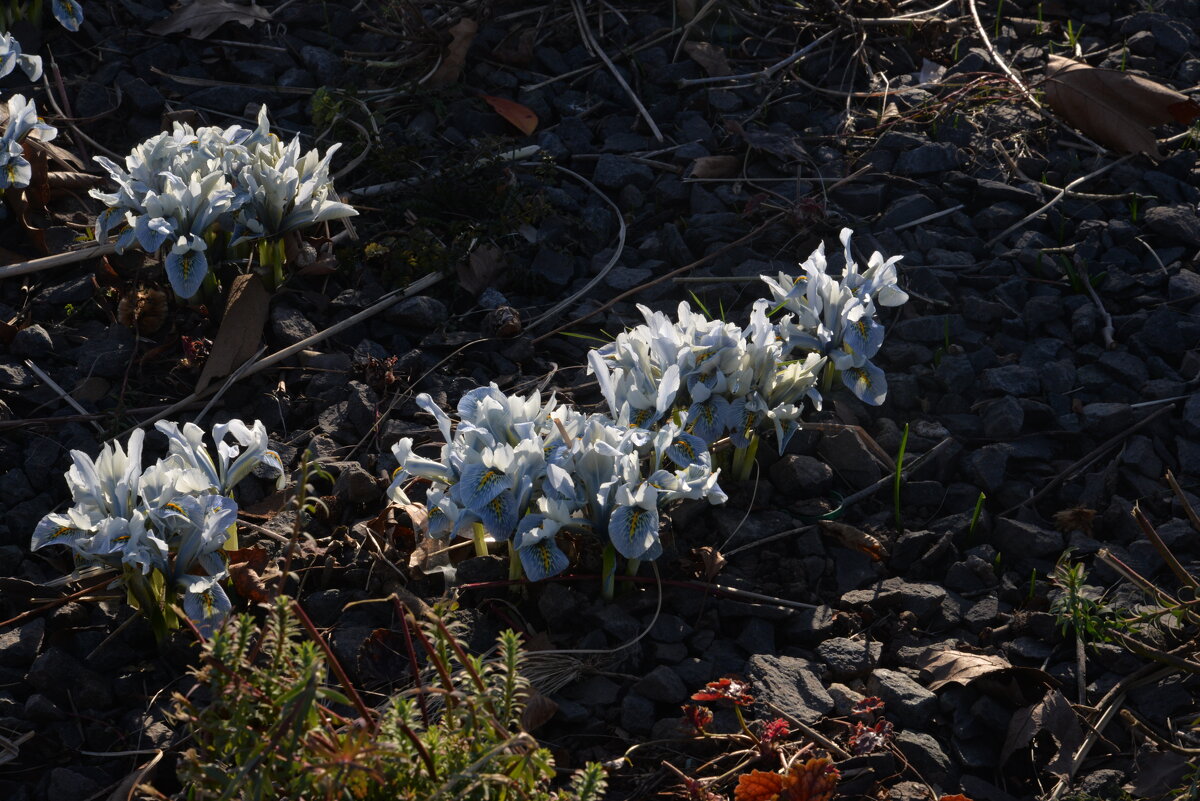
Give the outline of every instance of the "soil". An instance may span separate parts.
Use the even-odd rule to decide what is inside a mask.
[[[101,175],[90,156],[123,153],[173,120],[250,125],[264,102],[277,131],[323,151],[339,141],[337,187],[361,214],[309,240],[316,258],[272,295],[262,338],[266,355],[305,341],[298,353],[230,383],[205,413],[205,426],[232,417],[263,420],[290,472],[307,449],[332,478],[314,485],[328,510],[305,524],[313,543],[294,560],[296,592],[358,686],[380,695],[403,687],[407,672],[371,651],[374,630],[398,626],[388,606],[346,604],[403,588],[423,598],[456,597],[478,649],[512,626],[534,647],[590,651],[542,663],[535,680],[557,708],[535,732],[564,769],[604,760],[614,800],[683,792],[664,760],[702,778],[709,753],[682,727],[679,707],[708,682],[734,675],[752,682],[752,720],[791,719],[795,744],[811,742],[801,723],[834,742],[842,798],[936,799],[957,793],[977,801],[1194,797],[1199,779],[1179,747],[1200,746],[1196,617],[1128,630],[1141,652],[1092,636],[1082,650],[1052,610],[1062,595],[1063,557],[1086,566],[1090,596],[1127,609],[1147,601],[1124,569],[1173,594],[1200,571],[1200,538],[1187,510],[1200,508],[1200,169],[1195,126],[1162,125],[1157,157],[1104,150],[1044,105],[1042,78],[1051,53],[1144,77],[1187,93],[1200,81],[1200,9],[1192,2],[1030,2],[919,4],[878,1],[801,3],[444,3],[262,2],[268,21],[231,21],[191,39],[163,0],[87,0],[82,31],[41,30],[49,90],[6,77],[8,91],[31,94],[83,171]],[[464,391],[493,381],[507,393],[541,389],[587,409],[602,403],[584,356],[595,340],[642,321],[636,303],[672,313],[682,299],[739,320],[765,291],[757,276],[791,272],[822,241],[836,254],[840,229],[853,228],[857,253],[897,255],[908,304],[884,310],[887,401],[875,408],[836,390],[780,455],[768,436],[749,482],[722,481],[729,504],[678,508],[664,524],[665,555],[607,602],[599,598],[597,555],[581,543],[567,578],[508,589],[503,561],[455,551],[452,572],[409,566],[415,540],[404,514],[380,519],[399,437],[435,442],[438,430],[413,400],[422,391],[451,411]],[[160,748],[167,754],[148,779],[167,795],[181,791],[172,769],[182,736],[166,721],[172,692],[187,690],[195,638],[182,631],[162,645],[121,600],[82,594],[64,554],[28,549],[36,522],[69,500],[63,475],[71,460],[191,396],[223,320],[221,300],[190,306],[173,300],[158,260],[134,251],[0,279],[0,691],[0,794],[10,799],[105,797]],[[101,206],[77,183],[40,210],[5,221],[3,257],[12,265],[76,248]],[[295,519],[269,479],[254,476],[239,487],[243,543],[279,560]],[[878,696],[893,730],[874,741],[852,736],[861,699]],[[1168,746],[1123,723],[1115,709],[1135,712]],[[386,307],[310,340],[420,280]],[[181,424],[203,410],[207,396],[170,413]],[[1005,73],[1011,68],[1042,102],[1036,108]],[[895,496],[891,479],[901,450],[906,471]],[[513,126],[529,110],[538,118],[531,135]],[[1131,513],[1138,508],[1158,536],[1157,545]],[[479,23],[467,45],[461,19]],[[705,547],[726,557],[716,573]],[[719,710],[716,729],[737,723]]]

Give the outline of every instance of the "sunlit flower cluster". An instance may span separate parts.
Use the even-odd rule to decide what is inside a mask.
[[[877,251],[870,257],[866,270],[860,273],[850,248],[851,229],[843,229],[840,237],[845,250],[845,268],[840,280],[828,275],[823,242],[802,265],[803,274],[794,277],[780,272],[776,278],[761,276],[771,291],[778,308],[793,313],[777,321],[777,330],[790,349],[811,351],[829,359],[827,368],[839,372],[845,385],[860,399],[872,405],[882,405],[887,391],[886,378],[882,370],[870,361],[878,352],[884,340],[884,329],[877,319],[877,306],[900,306],[908,300],[908,295],[898,287],[897,256],[886,259]]]
[[[108,442],[94,461],[81,451],[72,451],[73,465],[65,475],[74,503],[65,513],[50,513],[37,525],[31,541],[34,550],[50,545],[65,545],[73,552],[77,566],[99,565],[117,570],[132,602],[163,632],[173,619],[172,602],[181,600],[184,613],[204,631],[221,622],[232,606],[220,582],[228,575],[221,550],[237,517],[237,506],[231,496],[232,487],[261,464],[282,475],[282,463],[269,448],[265,426],[257,420],[250,428],[238,419],[212,427],[212,438],[216,446],[216,458],[205,444],[202,430],[197,425],[161,421],[155,427],[168,437],[168,456],[147,468],[142,467],[143,430],[134,430],[126,446]]]
[[[553,398],[543,405],[538,392],[526,397],[505,395],[494,385],[467,392],[458,404],[458,426],[425,394],[416,402],[436,419],[445,443],[437,460],[415,454],[411,438],[401,439],[392,449],[400,465],[388,493],[395,502],[409,504],[402,485],[412,477],[427,479],[432,485],[427,492],[428,534],[433,537],[472,536],[477,526],[493,541],[510,541],[528,578],[538,580],[563,572],[569,561],[556,540],[557,533],[568,531],[597,538],[625,558],[653,560],[661,554],[658,510],[676,500],[707,498],[712,504],[725,501],[704,442],[669,423],[654,431],[617,425],[604,415],[585,415],[568,406],[558,406]]]
[[[184,298],[195,296],[210,268],[205,251],[217,231],[228,233],[236,242],[275,238],[308,225],[358,214],[351,206],[331,199],[334,192],[328,169],[336,144],[322,157],[314,150],[301,156],[298,138],[286,146],[271,132],[265,105],[253,130],[236,125],[225,128],[212,126],[196,129],[176,121],[172,132],[155,135],[133,149],[123,167],[100,155],[95,158],[118,186],[111,194],[92,189],[90,194],[107,205],[96,221],[96,240],[106,240],[110,230],[124,226],[115,243],[119,253],[136,242],[149,254],[166,248],[165,268],[175,293]]]
[[[769,423],[775,427],[780,452],[797,428],[804,399],[819,407],[820,397],[815,385],[824,358],[812,353],[797,354],[767,317],[768,301],[761,299],[755,303],[747,327],[708,318],[693,311],[687,302],[679,304],[676,321],[639,305],[646,322],[617,336],[615,341],[589,353],[588,361],[617,424],[652,427],[665,419],[677,419],[685,430],[702,440],[706,448],[728,434],[738,447],[745,447],[756,430]]]
[[[7,77],[15,68],[20,67],[30,81],[38,81],[41,77],[43,68],[41,56],[23,54],[20,43],[9,33],[0,31],[0,78]]]
[[[17,94],[7,100],[7,123],[0,141],[0,189],[27,187],[32,177],[32,168],[24,153],[24,141],[30,139],[46,142],[53,140],[57,135],[57,129],[39,119],[34,101]]]

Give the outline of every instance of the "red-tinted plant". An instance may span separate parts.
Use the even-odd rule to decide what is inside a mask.
[[[754,702],[754,698],[749,693],[750,686],[748,682],[728,677],[724,677],[716,681],[708,683],[704,689],[692,695],[692,700],[701,701],[731,700],[736,706],[748,706]]]
[[[712,711],[705,707],[692,704],[686,704],[681,707],[685,722],[698,734],[703,735],[707,733],[706,727],[712,723],[713,717]]]
[[[760,751],[765,758],[778,754],[779,743],[790,735],[790,728],[788,722],[780,717],[763,724],[758,745]]]
[[[849,751],[856,756],[871,753],[884,747],[892,738],[894,731],[894,726],[890,721],[881,718],[870,727],[861,722],[857,722],[849,738]]]
[[[792,764],[787,773],[782,774],[755,770],[740,777],[734,792],[734,801],[831,801],[841,774],[827,757],[809,759],[802,763],[798,760]]]
[[[884,710],[885,704],[880,698],[872,696],[864,698],[855,703],[851,710],[850,715],[857,717],[863,717],[872,720]]]

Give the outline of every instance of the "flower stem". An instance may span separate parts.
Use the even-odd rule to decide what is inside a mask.
[[[616,558],[616,552],[615,548],[612,544],[608,544],[603,551],[601,575],[602,581],[602,597],[606,600],[610,601],[614,598],[615,588]]]
[[[740,705],[734,704],[734,710],[740,726],[745,733],[755,742],[758,742],[759,738],[755,736],[748,726],[744,718]]]
[[[732,466],[735,480],[744,481],[749,479],[756,456],[760,440],[757,433],[750,433],[748,444],[744,447],[737,447],[734,452]]]
[[[472,527],[473,538],[476,556],[485,556],[489,555],[488,546],[486,542],[486,536],[484,527],[482,523],[474,523]]]
[[[523,567],[516,549],[511,539],[507,543],[509,562],[508,579],[511,581],[518,581],[524,577]]]
[[[834,379],[838,371],[830,360],[826,364],[822,372],[821,389],[822,396],[829,393],[832,387]]]
[[[635,576],[640,568],[641,560],[639,559],[631,558],[627,560],[626,567],[626,575],[631,576]]]

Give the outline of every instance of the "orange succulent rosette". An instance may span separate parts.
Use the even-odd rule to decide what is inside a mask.
[[[831,801],[840,775],[829,758],[812,758],[804,762],[794,762],[786,775],[755,770],[740,777],[734,792],[734,801]]]

